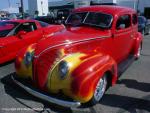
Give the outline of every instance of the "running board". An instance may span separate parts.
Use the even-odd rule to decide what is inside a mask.
[[[127,68],[135,61],[135,57],[132,55],[131,54],[128,58],[119,64],[118,65],[118,76],[120,77],[123,72],[126,71]]]

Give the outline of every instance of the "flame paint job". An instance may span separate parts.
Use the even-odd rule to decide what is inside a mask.
[[[82,103],[88,102],[92,97],[96,87],[98,81],[106,72],[110,72],[112,80],[110,81],[111,85],[115,84],[118,77],[117,72],[117,67],[120,62],[127,58],[128,54],[132,54],[136,55],[139,44],[142,42],[142,36],[137,31],[137,29],[132,28],[137,28],[137,24],[132,26],[127,29],[116,31],[116,25],[117,21],[120,15],[127,14],[131,15],[137,13],[131,9],[118,7],[114,6],[94,6],[92,7],[80,8],[73,11],[74,12],[93,11],[97,12],[98,11],[106,12],[112,14],[114,19],[111,29],[104,29],[94,28],[90,26],[70,27],[66,27],[63,31],[57,32],[52,36],[48,38],[37,43],[36,47],[34,51],[33,67],[32,72],[33,70],[33,82],[35,82],[40,90],[43,90],[52,93],[56,94],[62,92],[69,97],[73,98],[73,99]],[[67,62],[69,67],[69,71],[64,78],[60,78],[58,67],[61,61]],[[23,51],[18,55],[17,60],[21,56],[27,52]],[[24,76],[26,74],[21,74]]]
[[[23,49],[18,55],[18,56],[15,61],[15,67],[17,75],[22,78],[28,78],[32,79],[32,63],[31,61],[29,65],[26,65],[25,61],[26,53],[34,54],[34,49],[35,51],[36,44],[32,44],[34,45],[30,45],[29,47]]]

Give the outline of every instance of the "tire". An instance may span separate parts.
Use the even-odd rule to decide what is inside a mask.
[[[106,74],[101,78],[100,78],[98,82],[95,90],[92,98],[90,101],[90,104],[93,105],[97,104],[101,99],[103,96],[106,90],[107,86],[107,78]]]

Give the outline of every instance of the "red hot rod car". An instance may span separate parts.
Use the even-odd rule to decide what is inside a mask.
[[[116,6],[90,6],[92,7],[87,7],[75,9],[70,15],[66,21],[66,27],[63,31],[55,33],[54,35],[47,39],[43,40],[36,44],[31,45],[19,52],[15,62],[16,73],[12,77],[13,81],[23,88],[28,92],[33,95],[40,98],[55,104],[68,107],[77,107],[84,103],[90,103],[94,104],[98,102],[102,97],[107,88],[108,87],[115,84],[118,77],[118,72],[119,64],[124,61],[130,56],[137,58],[140,56],[140,52],[142,43],[142,35],[138,32],[137,23],[137,16],[136,12],[132,9]]]
[[[10,20],[6,21],[1,21],[0,24],[0,64],[4,63],[11,60],[15,59],[16,53],[23,48],[30,45],[30,44],[35,43],[39,40],[46,37],[54,32],[59,30],[63,28],[63,26],[56,27],[50,26],[50,25],[43,22],[38,21],[34,20]]]

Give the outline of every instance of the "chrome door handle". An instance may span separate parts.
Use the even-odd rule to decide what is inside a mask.
[[[133,38],[133,35],[129,36],[132,38]]]

